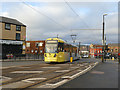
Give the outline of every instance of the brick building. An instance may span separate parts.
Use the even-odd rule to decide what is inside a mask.
[[[90,47],[90,56],[93,57],[101,57],[102,53],[102,45],[96,45],[98,44],[95,45],[91,44]]]
[[[109,49],[108,52],[114,55],[118,55],[119,52],[120,54],[120,47],[118,43],[109,43],[108,46]]]
[[[4,17],[0,16],[0,47],[2,47],[0,51],[1,51],[0,54],[3,58],[6,58],[6,55],[10,54],[14,55],[19,54],[19,55],[21,54],[25,54],[25,51],[23,51],[23,44],[25,40],[26,36],[26,25],[25,25],[17,20],[15,19]]]
[[[26,48],[25,53],[28,54],[35,54],[44,55],[45,49],[45,41],[26,41]]]

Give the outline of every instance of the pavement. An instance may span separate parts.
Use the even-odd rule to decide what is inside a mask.
[[[107,60],[107,61],[103,63],[101,62],[94,68],[90,71],[70,81],[58,87],[57,89],[64,88],[118,88],[118,62],[113,61],[111,60]]]

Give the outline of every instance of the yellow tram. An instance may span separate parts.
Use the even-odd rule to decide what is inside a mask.
[[[48,38],[45,42],[45,46],[44,61],[47,62],[61,62],[70,61],[70,57],[73,57],[73,60],[78,58],[78,54],[77,53],[78,51],[76,46],[71,46],[73,45],[68,44],[64,41],[62,39],[56,38]]]

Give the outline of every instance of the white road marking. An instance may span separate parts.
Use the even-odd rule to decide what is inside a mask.
[[[63,80],[54,84],[56,86],[60,85],[66,82],[67,81],[69,80],[64,79],[66,80]]]
[[[64,76],[60,78],[67,79],[72,78],[69,76]]]
[[[27,80],[22,80],[23,82],[34,83],[35,83],[35,82]]]
[[[2,76],[0,76],[0,79],[11,79],[13,78]]]
[[[41,67],[44,68],[61,68],[59,67]]]
[[[55,88],[67,82],[69,80],[66,79],[64,80],[63,80],[54,84],[51,84],[47,83],[44,85],[39,86],[36,88]]]
[[[72,78],[76,78],[74,77],[81,75],[79,74],[83,74],[83,72],[85,72],[91,68],[91,66],[88,67],[88,68],[72,76],[70,77]]]
[[[14,67],[17,67],[15,66],[11,66],[9,67],[0,67],[0,69],[6,69]]]
[[[79,71],[83,71],[81,70],[76,70]]]
[[[83,63],[83,65],[87,65],[89,63]]]
[[[47,78],[31,78],[23,80],[22,81],[30,83],[36,83],[32,80],[45,80]]]
[[[69,81],[78,76],[79,76],[84,73],[96,66],[98,63],[97,61],[96,64],[95,62],[93,66],[89,65],[90,66],[86,69],[84,70],[80,70],[78,71],[82,71],[72,76],[65,76],[60,78],[64,78],[65,79],[61,81],[54,84],[47,83],[44,85],[39,86],[36,88],[56,88],[61,85]],[[68,79],[69,78],[71,79]]]
[[[84,70],[83,70],[80,72],[70,77],[70,78],[74,78],[86,72],[91,69],[92,66],[90,64],[89,67]],[[97,65],[99,63],[97,62],[93,64],[95,65],[93,67]]]
[[[80,68],[78,67],[69,67],[72,68]]]
[[[47,78],[28,78],[30,79],[26,79],[29,80],[43,80]]]
[[[2,82],[11,80],[13,78],[2,76],[0,76],[0,85],[2,85]]]
[[[7,69],[9,67],[0,67],[0,69]]]
[[[98,71],[93,71],[90,73],[95,74],[104,74],[104,72]]]
[[[57,70],[59,71],[54,71],[57,72],[67,72],[71,70]]]
[[[15,72],[10,72],[13,73],[42,73],[44,71],[13,71]]]
[[[81,64],[80,64],[80,66],[85,66]]]

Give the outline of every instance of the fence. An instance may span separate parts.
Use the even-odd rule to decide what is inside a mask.
[[[3,61],[7,60],[5,61],[10,60],[12,60],[10,61],[15,60],[44,60],[44,55],[36,54],[31,54],[21,55],[17,54],[15,55],[7,55],[5,59],[4,57],[2,60]]]

